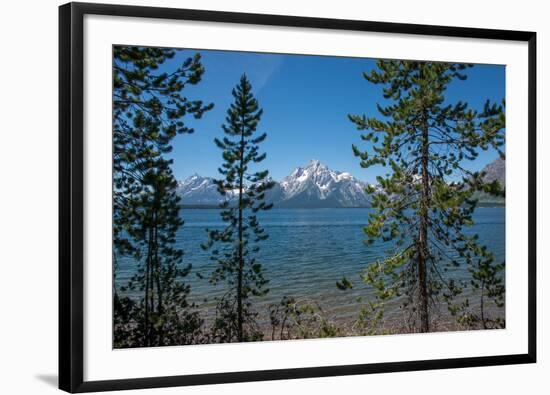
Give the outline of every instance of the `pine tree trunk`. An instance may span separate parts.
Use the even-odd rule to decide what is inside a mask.
[[[243,258],[243,209],[242,205],[243,199],[243,176],[244,170],[243,166],[244,154],[244,129],[241,133],[240,152],[239,186],[238,228],[238,240],[239,238],[238,255],[239,261],[237,285],[237,299],[238,341],[243,342],[243,321],[242,292],[243,270],[244,265]]]
[[[161,264],[160,259],[158,253],[159,248],[158,241],[158,217],[157,210],[155,207],[154,214],[154,225],[153,236],[154,258],[155,264],[154,266],[156,271],[155,275],[155,279],[157,291],[157,309],[158,317],[162,318],[164,313],[163,310],[163,295],[161,281]],[[163,345],[163,327],[161,326],[158,330],[159,345]],[[160,202],[158,205],[160,206]]]
[[[148,234],[148,249],[146,261],[145,280],[145,298],[144,309],[145,307],[144,316],[144,340],[145,346],[151,346],[150,319],[150,303],[151,295],[150,295],[152,279],[151,278],[152,272],[151,268],[152,264],[152,237],[151,230],[149,227]]]
[[[420,328],[420,332],[429,332],[428,294],[427,289],[427,277],[428,241],[428,215],[430,202],[429,189],[429,178],[428,169],[429,149],[427,116],[424,111],[422,130],[422,137],[421,176],[422,187],[421,200],[420,224],[418,246],[418,276],[419,298],[419,306]]]
[[[487,325],[485,320],[484,309],[484,294],[485,282],[486,281],[482,280],[480,288],[481,289],[480,304],[480,313],[482,325],[483,329],[487,329]]]

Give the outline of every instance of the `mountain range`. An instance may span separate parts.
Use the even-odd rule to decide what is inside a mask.
[[[312,160],[304,167],[298,167],[266,193],[266,201],[280,208],[330,208],[353,207],[370,207],[370,200],[365,191],[367,184],[357,179],[347,172],[333,171],[317,160]],[[213,178],[199,176],[195,174],[178,183],[178,192],[181,197],[184,206],[206,207],[219,205],[224,199],[219,193]],[[497,180],[504,184],[505,173],[504,160],[498,159],[484,167],[487,181]],[[503,203],[489,196],[480,196],[480,202],[491,203]],[[238,191],[229,191],[225,197],[231,201],[237,201]]]

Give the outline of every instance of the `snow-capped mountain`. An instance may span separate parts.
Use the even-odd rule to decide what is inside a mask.
[[[316,160],[311,160],[306,167],[298,167],[288,176],[281,181],[280,186],[284,193],[284,200],[278,203],[280,207],[364,207],[369,205],[369,200],[365,192],[366,185],[355,178],[346,172],[340,172],[332,170]]]
[[[222,197],[218,191],[213,178],[207,177],[203,177],[197,174],[194,174],[183,181],[178,182],[178,192],[182,199],[182,203],[185,205],[217,205],[222,201]]]
[[[356,179],[348,173],[335,171],[316,160],[312,160],[304,167],[298,167],[288,176],[266,193],[266,201],[274,204],[275,207],[288,208],[300,208],[369,207],[369,199],[365,192],[366,184]],[[224,200],[218,192],[212,178],[200,176],[196,174],[179,183],[178,189],[184,205],[216,205]],[[236,196],[236,191],[229,194],[229,199],[234,200]]]
[[[365,191],[367,184],[355,178],[349,173],[332,170],[317,160],[312,160],[304,167],[298,167],[266,193],[266,201],[279,208],[327,208],[350,207],[370,207],[370,200]],[[182,198],[182,204],[189,206],[217,206],[225,199],[236,202],[238,194],[237,190],[227,193],[225,197],[219,194],[213,178],[199,176],[195,174],[178,183],[178,192]],[[482,171],[486,172],[485,181],[491,182],[498,179],[504,187],[505,173],[505,162],[500,158],[485,167]],[[505,199],[477,191],[476,196],[482,204],[503,204]]]

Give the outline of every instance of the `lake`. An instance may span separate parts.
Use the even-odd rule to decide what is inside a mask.
[[[262,312],[262,319],[267,320],[265,313],[269,304],[278,303],[283,296],[291,296],[317,302],[331,319],[338,321],[347,321],[356,318],[359,308],[356,297],[367,299],[373,294],[361,283],[359,275],[368,263],[385,256],[387,246],[377,245],[366,246],[363,242],[365,238],[362,228],[368,221],[369,208],[334,209],[274,209],[260,214],[260,222],[270,237],[260,245],[259,261],[263,264],[265,277],[269,280],[270,293],[256,302],[257,310]],[[209,261],[209,253],[202,250],[200,245],[207,240],[206,228],[222,227],[218,209],[181,209],[181,215],[186,224],[178,231],[177,245],[185,251],[184,261],[193,265],[192,273],[184,280],[191,285],[190,300],[199,303],[205,316],[210,316],[213,311],[214,297],[223,293],[223,283],[213,287],[208,281],[209,274],[213,271],[215,263]],[[466,229],[466,234],[478,234],[480,242],[488,247],[499,262],[505,260],[505,207],[487,207],[477,209],[474,215],[475,225]],[[121,259],[116,283],[124,285],[135,270],[135,263],[129,259]],[[338,290],[335,283],[345,276],[355,284],[354,290],[343,291]],[[469,278],[465,264],[448,272],[454,279]],[[204,279],[197,278],[196,273],[204,275]]]

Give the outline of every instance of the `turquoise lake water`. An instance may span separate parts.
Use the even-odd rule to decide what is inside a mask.
[[[357,297],[368,299],[371,293],[361,282],[359,274],[368,263],[385,256],[387,246],[377,245],[367,246],[362,242],[365,238],[362,228],[368,221],[368,215],[371,209],[365,208],[347,209],[273,209],[260,215],[261,224],[269,235],[268,239],[261,243],[259,261],[263,264],[265,277],[269,280],[270,293],[256,302],[257,310],[266,311],[269,304],[279,302],[283,296],[291,296],[317,302],[324,310],[328,316],[338,321],[356,317],[358,310]],[[181,209],[181,215],[186,224],[178,231],[177,245],[185,251],[184,262],[193,264],[193,270],[185,280],[191,287],[191,300],[199,303],[206,317],[213,312],[214,297],[223,293],[223,284],[217,287],[208,283],[208,276],[213,271],[215,263],[209,261],[209,253],[202,250],[200,245],[207,240],[206,228],[212,229],[223,226],[217,209]],[[505,259],[505,207],[488,208],[478,208],[474,215],[475,225],[466,229],[466,234],[479,234],[479,241],[488,247],[499,262]],[[125,284],[135,269],[135,262],[122,258],[117,276],[117,284]],[[344,292],[337,289],[335,283],[345,276],[355,284],[354,290]],[[454,279],[469,278],[465,264],[448,272]],[[204,279],[197,278],[196,273],[204,275]]]

